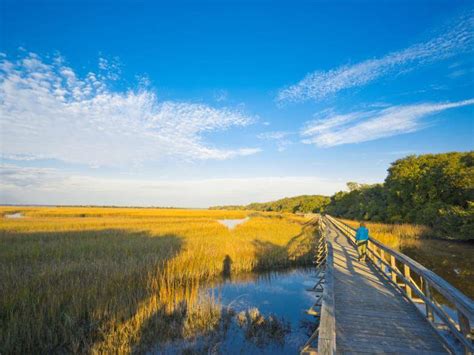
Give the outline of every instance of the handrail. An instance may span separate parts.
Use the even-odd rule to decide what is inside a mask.
[[[474,347],[471,338],[474,322],[474,303],[472,300],[439,276],[414,260],[374,239],[369,237],[368,245],[369,257],[375,267],[399,288],[402,289],[409,300],[414,303],[413,292],[420,298],[417,301],[425,304],[426,312],[426,318],[439,334],[441,335],[435,318],[433,314],[437,315],[439,319],[464,346],[465,353],[470,354],[474,353]],[[452,304],[457,312],[458,318],[457,320],[452,319],[442,308],[434,298],[430,290],[435,289]],[[327,214],[326,216],[328,220],[355,243],[355,229]],[[411,275],[412,270],[420,277],[420,285],[417,284]],[[403,274],[397,266],[397,260],[403,267]],[[388,261],[385,256],[386,252],[390,258]],[[401,286],[397,281],[402,281]]]
[[[327,250],[325,276],[325,281],[321,311],[321,318],[319,328],[320,326],[318,341],[318,354],[336,354],[336,336],[335,313],[334,286],[333,266],[334,268],[333,259],[333,248],[331,243],[327,237],[327,225],[323,233],[326,240]]]
[[[320,316],[319,324],[313,333],[300,350],[300,355],[321,354],[329,354],[331,355],[336,353],[336,336],[335,313],[333,263],[333,252],[332,245],[327,236],[327,223],[319,214],[318,223],[318,230],[317,252],[315,258],[315,263],[320,271],[318,273],[319,279],[316,284],[311,290],[317,292],[322,291],[322,294],[318,296],[314,305],[310,309],[312,315]],[[316,312],[313,307],[320,306],[320,312]],[[317,339],[317,347],[312,345]],[[321,285],[324,285],[321,291]]]

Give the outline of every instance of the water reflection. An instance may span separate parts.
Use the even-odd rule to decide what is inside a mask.
[[[290,331],[285,336],[283,342],[266,343],[264,349],[256,343],[249,342],[239,329],[231,329],[226,337],[220,345],[219,352],[235,352],[237,348],[246,353],[260,352],[262,351],[276,353],[297,353],[315,327],[315,318],[306,314],[306,310],[315,302],[315,293],[308,291],[316,282],[314,268],[303,269],[299,268],[283,272],[254,273],[242,275],[226,281],[212,285],[207,291],[212,296],[219,300],[223,307],[233,310],[238,313],[247,311],[252,308],[257,309],[259,313],[266,317],[273,315],[289,326]]]
[[[264,353],[281,354],[299,353],[299,349],[305,343],[316,327],[316,318],[306,314],[306,310],[314,304],[316,293],[307,290],[313,287],[316,281],[316,273],[315,268],[300,268],[279,272],[254,273],[235,275],[230,280],[232,260],[228,257],[224,261],[228,267],[229,273],[223,273],[223,278],[214,282],[202,291],[201,295],[202,299],[215,299],[222,307],[220,326],[215,332],[191,339],[177,341],[165,344],[154,349],[151,353],[169,354],[184,353],[231,353],[260,354]]]
[[[9,218],[14,219],[22,218],[25,216],[22,213],[18,212],[15,213],[7,214],[4,215],[5,218]]]
[[[239,219],[224,219],[216,220],[221,224],[222,224],[228,228],[228,229],[232,229],[236,227],[236,226],[245,222],[249,220],[249,217],[245,217],[247,218]]]

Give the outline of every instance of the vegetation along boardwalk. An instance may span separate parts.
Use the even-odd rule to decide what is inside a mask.
[[[473,322],[473,302],[445,281],[416,262],[374,240],[369,241],[368,262],[359,262],[353,240],[354,232],[350,227],[329,216],[321,219],[321,233],[325,246],[321,249],[326,256],[323,292],[319,298],[322,302],[313,306],[310,313],[320,315],[319,327],[302,350],[304,354],[317,353],[323,354],[342,353],[424,353],[428,354],[445,353],[472,353],[471,326]],[[458,315],[450,316],[436,299],[441,296]],[[319,304],[320,312],[315,310]]]

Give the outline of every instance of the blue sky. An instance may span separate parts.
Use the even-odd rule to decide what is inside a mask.
[[[246,203],[305,193],[331,194],[345,187],[346,181],[382,182],[391,161],[410,154],[473,150],[474,9],[470,1],[325,1],[315,2],[219,1],[195,2],[67,1],[2,1],[0,13],[0,103],[1,203],[150,205],[201,207],[217,204]]]

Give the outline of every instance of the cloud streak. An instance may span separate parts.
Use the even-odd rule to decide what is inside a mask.
[[[339,145],[369,141],[391,136],[418,131],[426,126],[426,122],[422,121],[425,117],[445,110],[474,104],[474,99],[467,100],[449,103],[424,103],[420,104],[395,106],[378,110],[362,111],[344,114],[336,114],[326,113],[325,117],[307,123],[301,134],[304,138],[303,143],[309,144],[313,144],[319,147],[331,147]]]
[[[276,143],[277,151],[282,152],[286,150],[289,146],[293,144],[293,141],[288,138],[290,136],[294,134],[293,132],[283,131],[267,131],[269,132],[264,132],[257,135],[257,138],[261,140],[268,141],[272,141]]]
[[[31,53],[15,61],[0,58],[0,96],[1,154],[5,156],[36,157],[53,159],[96,166],[111,165],[115,166],[137,164],[166,157],[179,157],[185,159],[226,159],[258,153],[259,149],[245,147],[233,149],[216,148],[204,140],[204,134],[252,124],[255,119],[238,109],[224,108],[214,108],[205,104],[170,101],[159,102],[154,92],[143,88],[118,92],[109,90],[107,70],[112,65],[104,60],[100,61],[101,75],[90,72],[81,78],[58,56],[49,62]]]
[[[390,74],[398,74],[420,65],[427,64],[446,59],[460,53],[472,52],[473,48],[473,28],[474,16],[470,13],[459,19],[455,24],[439,35],[426,42],[416,44],[403,50],[397,51],[380,58],[367,60],[351,65],[346,65],[327,71],[316,71],[307,75],[302,80],[295,84],[283,89],[278,92],[276,100],[281,103],[288,102],[301,102],[311,100],[319,100],[347,89],[363,86]]]

